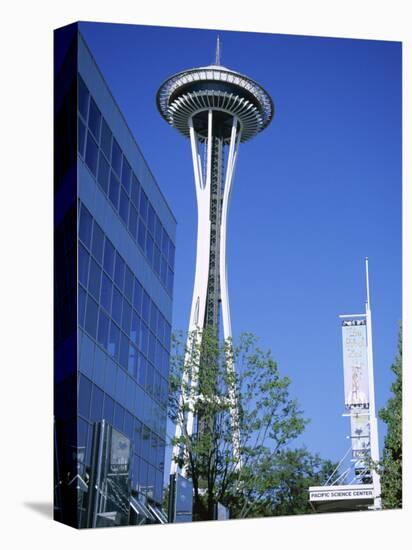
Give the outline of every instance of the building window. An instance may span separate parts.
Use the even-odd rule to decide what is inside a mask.
[[[89,93],[82,79],[79,76],[78,81],[78,108],[85,121],[87,121],[88,110],[89,94]]]
[[[90,295],[87,298],[86,314],[85,323],[85,330],[94,338],[96,338],[97,323],[98,307],[97,303],[92,299]]]
[[[102,311],[104,310],[100,310],[99,315],[98,338],[99,343],[106,349],[108,348],[109,326],[109,319],[107,315]]]
[[[111,242],[106,237],[105,241],[104,250],[104,267],[105,271],[109,274],[110,277],[113,277],[114,267],[115,250]]]
[[[79,243],[78,250],[78,275],[79,281],[84,285],[82,286],[87,287],[88,276],[89,264],[89,255],[87,251],[83,246],[83,245]]]
[[[103,119],[102,118],[101,140],[101,147],[108,160],[110,161],[111,157],[112,138],[112,134],[105,120]]]
[[[79,231],[79,237],[86,247],[90,248],[91,235],[92,231],[92,223],[93,219],[89,211],[82,205],[80,210]]]
[[[103,232],[98,224],[94,221],[93,228],[92,251],[92,253],[98,262],[102,264],[104,238]]]
[[[122,157],[122,153],[120,148],[116,140],[113,137],[112,146],[112,151],[111,164],[113,169],[120,179],[120,174]]]
[[[104,193],[107,194],[108,188],[109,171],[110,171],[109,165],[104,156],[100,151],[99,158],[99,163],[98,176],[97,178],[100,185]]]
[[[119,197],[120,185],[118,180],[113,171],[112,170],[110,177],[109,194],[109,198],[116,210],[118,209]]]
[[[85,140],[86,128],[79,116],[78,118],[78,151],[81,156],[84,157],[84,150]]]
[[[86,151],[86,155],[85,159],[87,165],[93,174],[96,177],[97,169],[98,151],[98,147],[95,141],[90,132],[88,132],[87,141]]]
[[[92,98],[90,99],[89,116],[88,125],[90,130],[94,136],[99,144],[100,136],[101,114],[96,104]]]
[[[130,166],[125,157],[123,157],[122,174],[121,182],[127,194],[130,194],[131,176],[131,170]]]
[[[114,402],[112,398],[105,394],[104,401],[103,413],[103,417],[108,423],[112,424],[113,422],[114,410]]]
[[[78,412],[83,416],[88,419],[90,412],[90,404],[92,384],[90,380],[83,375],[81,373],[79,376],[78,405]]]

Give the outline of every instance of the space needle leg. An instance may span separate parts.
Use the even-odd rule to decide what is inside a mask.
[[[233,356],[233,351],[231,339],[232,335],[230,313],[228,287],[226,257],[227,224],[228,216],[228,209],[236,162],[241,133],[239,126],[237,117],[234,115],[232,126],[225,180],[222,209],[220,244],[220,282],[222,314],[224,339],[229,349],[227,350],[226,363],[229,380],[228,397],[229,397],[231,421],[233,453],[237,470],[241,467],[240,440],[240,435],[238,411],[235,381],[235,370]]]
[[[194,174],[198,213],[197,243],[195,277],[190,317],[185,363],[189,364],[192,357],[192,347],[200,344],[201,332],[205,315],[209,266],[210,238],[210,221],[209,214],[211,179],[211,156],[213,121],[213,113],[211,108],[208,112],[208,136],[206,148],[207,153],[206,166],[206,173],[203,175],[202,164],[199,149],[199,140],[195,130],[192,117],[189,121],[189,128]],[[179,402],[179,411],[185,402],[189,402],[189,409],[186,420],[182,415],[176,425],[175,437],[180,439],[184,428],[187,436],[191,436],[193,432],[194,418],[194,410],[196,395],[198,372],[189,372],[185,367],[182,380],[181,392]],[[176,443],[173,448],[172,453],[171,474],[176,473],[177,467],[176,459],[183,450],[187,456],[187,449],[182,449],[181,445]],[[186,471],[187,462],[183,470]]]

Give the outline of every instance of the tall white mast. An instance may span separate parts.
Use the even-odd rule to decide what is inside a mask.
[[[379,450],[378,429],[375,406],[374,372],[373,357],[372,322],[372,317],[370,305],[369,277],[368,262],[368,257],[365,258],[366,276],[366,293],[367,297],[365,309],[366,317],[367,343],[368,374],[369,384],[369,408],[370,430],[371,454],[372,461],[376,464],[379,460]],[[381,509],[381,489],[380,476],[376,469],[372,467],[372,478],[374,490],[374,509]]]

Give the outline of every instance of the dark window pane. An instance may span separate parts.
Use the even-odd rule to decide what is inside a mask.
[[[134,436],[133,440],[134,444],[134,449],[135,453],[140,454],[141,445],[142,431],[142,425],[140,421],[136,419],[135,418],[134,431]]]
[[[174,268],[175,254],[175,247],[172,242],[171,240],[169,243],[169,249],[168,262],[172,269]]]
[[[121,182],[122,184],[127,193],[130,194],[130,187],[131,173],[131,169],[129,164],[124,156],[123,157],[122,173]]]
[[[96,302],[89,296],[87,298],[86,316],[85,321],[85,329],[94,339],[96,336],[97,322],[98,306]]]
[[[150,298],[148,294],[144,290],[143,294],[142,313],[142,317],[144,321],[145,321],[147,325],[149,324]]]
[[[121,187],[120,192],[120,199],[119,212],[120,216],[126,225],[127,227],[128,223],[129,203],[129,199],[123,188],[124,187]]]
[[[103,391],[98,388],[97,386],[93,385],[92,397],[91,404],[90,419],[96,422],[102,420],[103,399],[104,395]]]
[[[171,328],[170,324],[166,321],[165,322],[165,340],[164,344],[167,350],[171,349],[170,348],[171,329]]]
[[[163,227],[162,238],[162,252],[167,259],[168,255],[169,243],[168,245],[169,238],[164,228]]]
[[[100,292],[101,273],[101,269],[92,257],[90,261],[89,277],[89,281],[88,288],[89,292],[97,301],[99,300]]]
[[[143,289],[139,281],[135,278],[134,281],[134,286],[133,305],[134,307],[139,314],[140,315],[141,314],[142,300]]]
[[[89,93],[81,77],[78,77],[78,107],[79,111],[85,120],[87,120],[88,107],[89,97]]]
[[[162,230],[162,226],[159,218],[156,214],[155,219],[155,241],[159,248],[161,248]]]
[[[106,350],[108,346],[109,328],[109,320],[108,316],[104,313],[102,309],[101,309],[99,313],[98,339],[99,342]]]
[[[148,209],[148,228],[152,235],[153,237],[155,233],[155,212],[151,204],[149,202]]]
[[[143,354],[147,356],[148,350],[148,336],[149,332],[147,327],[144,322],[140,322],[140,348]]]
[[[150,264],[154,263],[153,262],[153,250],[154,244],[152,236],[148,233],[147,235],[146,242],[146,254]]]
[[[122,327],[124,331],[125,331],[127,335],[130,333],[131,319],[131,315],[132,311],[131,307],[127,301],[126,299],[123,299],[122,321]]]
[[[167,273],[167,281],[166,286],[169,293],[170,294],[172,294],[173,288],[173,273],[170,268],[168,268]]]
[[[88,125],[90,130],[96,139],[99,144],[100,136],[101,114],[96,104],[92,97],[90,100]]]
[[[153,394],[153,375],[154,375],[152,366],[148,363],[147,365],[146,376],[146,383],[145,388],[147,392],[151,395]]]
[[[140,204],[139,211],[140,215],[146,223],[147,221],[147,216],[148,200],[146,195],[142,188],[140,190]]]
[[[115,268],[114,281],[123,292],[124,285],[125,263],[123,259],[118,253],[116,250]]]
[[[162,377],[160,377],[160,396],[159,400],[161,403],[163,407],[167,404],[168,396],[168,384],[166,379]]]
[[[117,403],[115,403],[114,421],[114,425],[118,430],[123,431],[124,417],[125,411],[123,407]]]
[[[140,354],[139,356],[138,375],[138,381],[140,385],[144,388],[145,387],[146,373],[147,362],[145,358]]]
[[[102,263],[103,251],[104,236],[103,232],[98,224],[94,221],[93,228],[92,251],[92,253],[97,261],[101,264]]]
[[[84,325],[84,321],[86,306],[86,293],[83,288],[79,285],[78,288],[78,323],[82,328]]]
[[[103,414],[103,418],[110,424],[114,423],[113,422],[114,410],[114,402],[112,398],[111,398],[107,395],[105,395],[104,402]]]
[[[86,249],[79,243],[78,250],[78,277],[80,282],[87,288],[88,275],[89,263],[89,255]]]
[[[162,369],[162,367],[163,349],[159,341],[157,340],[156,339],[155,346],[155,361],[154,363],[156,368],[160,373]]]
[[[96,175],[97,169],[98,151],[98,147],[95,141],[90,132],[88,132],[87,138],[86,155],[85,159],[86,163],[93,174]]]
[[[169,376],[169,355],[163,347],[162,349],[162,353],[161,370],[163,377],[167,380]],[[167,399],[167,394],[166,397]]]
[[[128,368],[128,363],[129,345],[129,341],[128,339],[123,332],[121,332],[120,337],[120,346],[119,361],[122,366],[126,369]]]
[[[160,251],[157,245],[156,244],[154,248],[153,261],[153,265],[154,269],[158,276],[159,274],[160,276],[160,260],[161,254],[160,256]]]
[[[99,158],[99,162],[98,177],[97,175],[98,182],[103,190],[106,195],[108,190],[109,169],[109,165],[108,163],[101,152],[100,151]]]
[[[128,368],[128,372],[136,379],[137,379],[137,363],[138,353],[136,349],[133,345],[134,344],[129,344]]]
[[[101,147],[106,156],[109,161],[111,157],[111,148],[112,134],[105,120],[103,118],[102,122],[101,139]]]
[[[163,283],[166,285],[167,269],[167,264],[166,260],[164,256],[161,257],[160,270],[160,277]]]
[[[156,341],[154,336],[153,336],[152,332],[149,331],[149,338],[148,357],[149,359],[154,365],[155,361],[155,345]]]
[[[113,137],[112,144],[112,151],[111,164],[113,169],[120,178],[121,163],[122,155],[122,154],[121,150],[116,140]]]
[[[157,319],[158,311],[156,306],[153,301],[152,301],[150,305],[150,328],[152,332],[156,334],[157,324]]]
[[[146,228],[141,218],[139,219],[138,230],[138,242],[141,247],[144,252],[145,250],[146,230]]]
[[[116,323],[111,322],[110,328],[109,339],[108,351],[110,355],[116,358],[118,357],[119,349],[120,332],[119,328],[114,324]]]
[[[131,188],[131,199],[135,206],[138,211],[139,208],[139,197],[140,185],[135,175],[133,174],[132,173]]]
[[[122,296],[120,292],[114,287],[113,290],[112,311],[112,317],[120,326],[121,322],[122,299]]]
[[[110,177],[109,194],[109,198],[116,210],[118,209],[120,185],[118,180],[112,171]]]
[[[92,385],[90,380],[81,374],[79,376],[78,405],[78,413],[85,417],[89,419],[91,395]]]
[[[137,227],[138,219],[137,212],[135,208],[132,204],[130,204],[129,217],[128,228],[132,236],[136,241],[137,238]]]
[[[134,426],[133,417],[130,413],[126,411],[125,413],[124,424],[124,431],[127,436],[131,439],[133,438],[133,430]]]
[[[90,248],[90,244],[92,231],[92,216],[83,204],[81,206],[79,226],[79,237],[86,246],[88,248]]]
[[[109,312],[111,312],[112,289],[113,287],[112,283],[108,277],[103,273],[102,280],[100,300],[101,305]]]
[[[113,278],[114,266],[115,250],[111,242],[106,238],[105,240],[104,251],[104,268],[108,274]]]
[[[138,344],[138,337],[140,329],[140,318],[133,311],[132,316],[131,323],[130,336],[131,340],[136,344]]]
[[[81,120],[82,119],[78,118],[78,151],[82,157],[84,156],[84,152],[85,138],[86,130],[85,126]]]
[[[125,272],[124,293],[127,299],[132,303],[133,290],[134,278],[132,271],[130,270],[128,266],[126,266]]]
[[[159,310],[158,315],[158,322],[157,327],[156,334],[161,343],[163,344],[164,336],[164,319],[163,315],[162,315]]]

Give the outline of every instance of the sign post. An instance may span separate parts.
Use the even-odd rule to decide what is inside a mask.
[[[372,465],[371,472],[374,496],[374,509],[381,509],[381,490],[380,475],[373,466],[379,461],[378,429],[375,406],[372,330],[372,318],[370,305],[368,259],[365,260],[366,274],[366,301],[364,314],[340,315],[343,320],[342,327],[345,395],[345,407],[350,410],[352,447],[354,458],[361,458],[360,453],[366,458],[370,458],[374,464]],[[364,410],[363,415],[359,414]]]
[[[347,455],[351,451],[357,483],[346,485],[329,485],[309,488],[309,501],[315,510],[321,512],[344,510],[369,509],[381,510],[381,489],[380,476],[375,467],[379,460],[378,429],[375,406],[372,330],[372,318],[370,305],[369,288],[368,257],[366,259],[366,298],[365,313],[360,314],[338,315],[342,320],[342,332],[344,383],[344,397],[345,407],[348,413],[343,416],[349,416],[351,421],[351,446],[335,471],[337,470]],[[348,470],[339,476],[335,483],[346,476]]]

